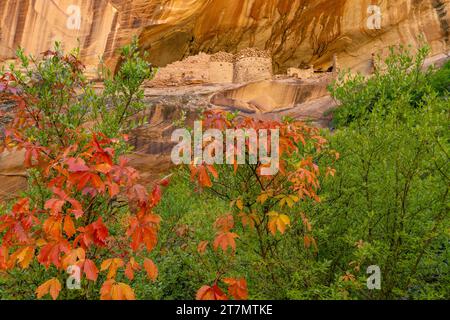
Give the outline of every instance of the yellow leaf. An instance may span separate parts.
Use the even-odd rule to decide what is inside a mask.
[[[124,300],[136,300],[134,292],[131,287],[124,283],[119,283],[119,285],[122,291]]]
[[[281,195],[281,196],[276,197],[281,199],[279,203],[280,207],[285,207],[283,206],[287,204],[291,209],[295,203],[299,201],[299,197],[294,195]]]
[[[28,268],[34,255],[35,250],[34,247],[30,246],[29,246],[18,250],[16,258],[21,268],[24,269]]]
[[[258,202],[262,204],[264,204],[268,198],[270,196],[266,193],[261,193],[257,198],[257,202]]]
[[[241,210],[243,210],[243,203],[242,199],[238,199],[236,202],[236,206]]]
[[[117,269],[123,267],[124,265],[124,263],[122,259],[118,258],[114,258],[112,259],[108,259],[102,262],[101,267],[101,271],[103,271],[109,269],[107,276],[107,279],[111,279],[115,277],[117,272]]]
[[[273,190],[268,190],[266,191],[261,193],[257,198],[257,202],[261,202],[259,203],[264,204],[267,200],[268,198],[273,196]],[[277,197],[279,197],[278,195]]]
[[[269,219],[268,226],[270,232],[274,235],[276,234],[277,230],[282,234],[285,232],[287,224],[288,225],[290,225],[290,219],[287,215],[276,213],[278,212],[273,211],[268,214],[269,215]]]
[[[41,247],[47,244],[47,241],[46,240],[41,238],[42,239],[38,239],[36,242],[37,246]]]
[[[104,261],[103,261],[101,265],[101,271],[107,270],[110,266],[112,262],[113,259],[108,259]]]

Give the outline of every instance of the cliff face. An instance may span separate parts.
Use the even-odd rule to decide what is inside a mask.
[[[24,48],[26,52],[36,56],[53,47],[54,41],[61,41],[67,50],[80,46],[83,59],[88,67],[88,73],[97,67],[99,57],[109,50],[111,46],[108,42],[116,13],[116,9],[108,1],[64,0],[0,0],[0,60],[14,57],[15,50],[20,46]]]
[[[255,47],[272,51],[275,70],[312,64],[320,68],[327,68],[331,65],[333,53],[337,53],[341,64],[347,67],[355,67],[363,70],[368,68],[367,62],[370,58],[372,53],[384,50],[390,45],[398,43],[410,43],[417,46],[419,34],[424,33],[425,40],[432,45],[434,53],[448,51],[449,40],[450,0],[251,0],[189,0],[159,1],[164,4],[164,9],[153,16],[153,22],[146,26],[140,36],[143,48],[150,50],[152,60],[160,65],[200,51],[210,52],[221,51],[234,52],[245,47]]]
[[[275,71],[284,71],[288,68],[313,65],[317,68],[326,69],[331,66],[333,54],[337,54],[341,66],[367,70],[372,53],[383,52],[388,46],[399,43],[418,45],[418,36],[423,33],[426,41],[430,43],[435,54],[449,51],[450,40],[450,0],[109,0],[1,0],[0,5],[0,59],[10,58],[16,46],[22,46],[29,52],[36,54],[47,49],[54,40],[63,40],[67,47],[75,47],[79,38],[86,64],[95,68],[98,57],[102,55],[111,67],[117,63],[116,49],[129,41],[134,34],[139,36],[142,49],[150,51],[150,60],[159,67],[202,51],[210,53],[221,51],[234,52],[247,47],[257,47],[272,52]]]

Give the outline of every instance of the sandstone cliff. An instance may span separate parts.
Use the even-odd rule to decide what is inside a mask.
[[[113,39],[109,39],[116,17],[117,10],[107,1],[47,0],[0,0],[0,60],[14,57],[16,48],[20,46],[27,52],[36,56],[53,47],[54,41],[62,41],[65,49],[70,50],[79,46],[85,63],[88,67],[87,72],[96,72],[97,65],[100,57],[111,50]]]
[[[150,60],[159,67],[201,52],[211,53],[222,51],[234,53],[246,47],[255,47],[271,51],[275,72],[284,71],[290,67],[296,68],[313,64],[316,68],[327,69],[331,66],[333,54],[337,54],[341,65],[364,71],[369,70],[372,52],[382,52],[390,45],[401,43],[418,44],[418,36],[423,33],[427,42],[431,44],[434,54],[448,52],[450,41],[450,0],[109,0],[1,0],[0,5],[0,59],[10,58],[17,46],[25,47],[27,51],[36,54],[48,48],[53,40],[63,40],[67,47],[74,47],[79,39],[86,64],[95,70],[97,57],[102,56],[113,68],[117,62],[117,48],[128,42],[134,34],[140,37],[142,49],[150,51]]]

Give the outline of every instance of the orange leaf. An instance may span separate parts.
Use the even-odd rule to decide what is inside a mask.
[[[76,232],[75,226],[73,221],[69,215],[67,215],[64,219],[64,224],[63,229],[66,234],[70,239]]]
[[[213,165],[208,165],[206,166],[208,170],[213,176],[213,177],[217,179],[218,178],[218,174],[216,170]]]
[[[67,269],[67,267],[71,265],[75,265],[77,262],[77,260],[82,261],[86,260],[85,259],[85,250],[82,248],[81,247],[72,250],[66,254],[62,260],[62,265],[63,269]]]
[[[95,264],[92,260],[86,259],[84,262],[83,270],[86,275],[86,278],[95,282],[97,280],[99,271]]]
[[[127,264],[125,270],[125,275],[129,280],[133,280],[134,276],[134,270],[139,270],[140,268],[139,264],[134,260],[133,256]]]
[[[11,255],[11,260],[13,260],[12,264],[16,259],[22,269],[26,269],[30,265],[31,261],[34,256],[35,248],[32,246],[28,246],[17,250],[14,254]]]
[[[115,277],[117,272],[117,269],[124,266],[124,263],[122,259],[118,258],[114,258],[112,259],[108,259],[102,262],[101,267],[101,271],[107,270],[109,269],[107,276],[107,279],[111,279]]]
[[[246,280],[243,278],[238,279],[230,278],[226,278],[222,281],[227,284],[228,284],[228,292],[237,300],[244,300],[248,299],[248,295],[247,284]]]
[[[58,279],[56,278],[52,278],[38,287],[36,291],[37,297],[39,299],[41,298],[49,292],[53,300],[56,300],[58,296],[61,289],[61,285]]]
[[[243,204],[243,200],[242,199],[238,199],[237,201],[236,199],[236,205],[239,209],[240,210],[242,211],[244,206]]]
[[[143,216],[134,216],[130,218],[130,225],[127,231],[127,235],[132,237],[131,247],[134,251],[138,250],[142,244],[146,244],[145,245],[148,251],[151,251],[155,246],[157,242],[157,229],[160,222],[160,217],[156,215],[152,214],[148,214]]]
[[[5,245],[1,245],[3,246],[0,246],[0,270],[3,270],[8,268],[8,263],[9,247],[8,249]]]
[[[230,231],[234,226],[234,219],[232,215],[231,214],[227,214],[216,219],[215,223],[214,224],[215,228],[219,230],[219,231],[226,232]]]
[[[148,277],[154,281],[155,281],[158,275],[158,270],[156,266],[152,260],[146,258],[144,261],[144,267],[147,273]]]
[[[99,164],[95,166],[96,171],[100,172],[101,173],[106,174],[110,172],[112,167],[111,165],[107,163],[102,163],[104,164]]]
[[[208,168],[204,165],[191,165],[191,180],[194,180],[196,176],[198,176],[198,180],[201,186],[206,187],[212,187],[212,183],[208,173]]]
[[[313,245],[316,251],[317,251],[317,247],[316,240],[312,237],[308,235],[305,235],[304,238],[304,244],[305,248],[310,248],[311,244]]]
[[[131,287],[124,283],[116,283],[112,278],[104,283],[100,291],[101,296],[101,300],[135,300],[136,298],[134,292]]]
[[[216,250],[216,252],[220,245],[220,248],[224,251],[226,251],[228,247],[231,247],[234,252],[236,248],[235,238],[236,238],[240,237],[235,233],[229,232],[222,232],[217,235],[214,241],[213,246],[214,250]]]
[[[212,286],[202,286],[197,292],[196,296],[196,300],[225,300],[229,299],[227,297],[219,287],[216,284],[211,287]]]
[[[201,241],[198,246],[197,249],[198,253],[201,254],[201,255],[205,253],[207,246],[209,242],[210,241]]]
[[[242,212],[238,215],[242,218],[241,219],[242,224],[244,227],[249,226],[250,229],[253,229],[255,226],[256,217],[254,213],[250,214],[246,214],[243,212]]]
[[[345,275],[341,277],[341,280],[345,282],[351,282],[355,281],[355,276],[347,271]]]
[[[125,275],[130,281],[134,279],[134,272],[130,263],[127,263],[124,274],[125,274]]]
[[[62,222],[62,218],[54,217],[52,216],[46,220],[45,221],[43,225],[44,232],[53,238],[58,239],[61,237]]]

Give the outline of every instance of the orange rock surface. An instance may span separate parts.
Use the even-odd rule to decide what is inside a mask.
[[[287,68],[313,65],[317,68],[328,69],[332,63],[332,56],[336,53],[342,66],[364,71],[370,68],[371,53],[385,51],[388,46],[399,43],[418,45],[419,34],[424,34],[425,40],[432,45],[433,54],[448,52],[450,40],[450,0],[238,0],[1,0],[0,5],[0,59],[12,58],[15,47],[22,46],[29,52],[36,54],[48,48],[53,40],[63,40],[67,47],[74,47],[79,39],[85,61],[94,73],[98,57],[102,57],[113,67],[117,62],[117,48],[130,41],[133,35],[139,36],[142,49],[150,51],[150,59],[155,65],[163,66],[201,52],[211,53],[222,51],[234,53],[243,48],[254,47],[271,51],[275,70],[284,72]]]

